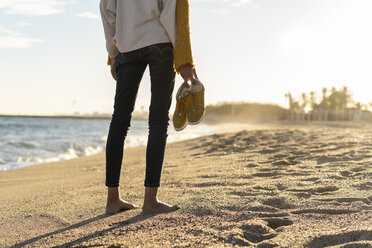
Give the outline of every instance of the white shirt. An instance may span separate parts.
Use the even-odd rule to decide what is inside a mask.
[[[114,58],[120,53],[128,52],[154,44],[160,43],[171,42],[175,46],[176,36],[176,6],[177,0],[100,0],[100,8],[106,41],[106,47],[110,57]]]

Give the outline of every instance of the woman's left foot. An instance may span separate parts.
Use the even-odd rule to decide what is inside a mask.
[[[150,204],[144,204],[143,208],[142,209],[142,214],[146,214],[163,213],[172,212],[177,210],[181,208],[177,205],[174,205],[172,206],[168,204],[158,201],[155,202]]]

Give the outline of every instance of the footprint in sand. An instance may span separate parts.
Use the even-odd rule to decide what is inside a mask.
[[[365,198],[332,198],[320,199],[317,200],[321,201],[327,201],[325,202],[331,201],[335,201],[339,203],[345,203],[358,202],[362,202],[366,204],[371,204],[371,202],[367,197]]]
[[[217,178],[220,176],[218,175],[201,175],[196,177],[200,178]]]
[[[281,159],[284,158],[288,156],[287,154],[277,154],[271,157],[268,158],[271,160]]]
[[[336,191],[339,190],[339,187],[335,186],[323,186],[319,187],[311,188],[294,189],[290,189],[287,191],[296,192],[303,192],[309,194],[318,194],[318,195]]]
[[[281,183],[277,183],[276,186],[277,189],[281,191],[286,189],[289,187]]]
[[[294,164],[294,160],[293,163],[290,162],[286,160],[278,160],[280,161],[273,162],[272,165],[277,166],[286,166]]]
[[[199,183],[192,185],[195,187],[207,187],[218,186],[222,186],[226,185],[226,183],[216,182],[208,182],[204,183]]]
[[[344,209],[302,209],[300,210],[293,211],[290,213],[295,214],[320,214],[335,215],[348,214],[360,212],[358,210]]]
[[[281,144],[272,144],[274,145],[269,145],[270,148],[275,149],[283,149],[283,145]],[[280,154],[283,155],[285,154]]]
[[[259,185],[258,186],[254,186],[253,189],[259,190],[263,190],[272,192],[276,189],[273,187],[267,186],[263,186]]]
[[[274,230],[266,225],[267,223],[261,220],[254,220],[240,226],[240,227],[236,228],[226,231],[225,235],[225,240],[230,243],[241,246],[251,246],[253,242],[255,244],[259,243],[265,240],[269,240],[273,238],[277,235]]]
[[[284,217],[289,216],[289,214],[285,212],[280,212],[282,213],[259,213],[258,216],[261,217]]]
[[[275,244],[262,242],[265,241],[269,241],[278,235],[276,231],[280,227],[292,225],[294,222],[287,218],[266,218],[262,220],[252,220],[245,223],[238,228],[235,228],[226,232],[227,236],[226,240],[231,243],[235,245],[244,246],[248,246],[250,247],[254,244],[255,247],[279,247]]]
[[[298,172],[295,170],[289,170],[287,171],[291,173],[286,173],[287,176],[299,176],[301,177],[310,175],[310,173],[308,172]]]
[[[276,235],[270,228],[264,225],[260,224],[247,224],[249,225],[244,225],[240,227],[243,231],[243,234],[244,238],[253,243],[258,243],[264,240],[271,239],[275,237]]]
[[[357,168],[352,168],[351,171],[355,172],[359,172],[364,171],[367,169],[363,167],[355,167]]]
[[[302,198],[307,199],[311,197],[311,194],[309,193],[296,193],[295,196],[299,197],[297,198]]]
[[[315,238],[308,243],[305,247],[313,248],[324,247],[329,247],[334,246],[347,248],[345,247],[372,247],[370,246],[366,246],[369,244],[361,243],[363,241],[372,241],[372,231],[364,230],[359,230],[361,231],[356,231],[346,232],[338,234],[332,235],[323,235]],[[342,245],[344,246],[339,246]]]
[[[189,148],[190,151],[204,147],[209,146],[209,144],[207,144],[203,143],[203,146],[199,145],[194,146]]]
[[[252,206],[246,209],[249,211],[256,212],[262,213],[261,212],[278,213],[278,209],[274,207],[258,205],[259,206]],[[270,217],[272,216],[268,216],[266,217]]]
[[[246,167],[251,168],[258,167],[259,165],[255,163],[250,163],[246,165]]]
[[[311,153],[303,151],[295,151],[291,152],[293,155],[300,156],[310,156],[311,154]]]
[[[287,199],[283,197],[274,197],[272,198],[268,198],[262,201],[262,204],[266,205],[280,209],[290,209],[294,207],[294,205],[290,203],[291,202]]]
[[[342,162],[342,158],[338,158],[324,155],[318,158],[317,159],[317,164],[322,164],[332,162],[336,162],[341,160]]]
[[[276,172],[263,172],[259,173],[256,173],[251,176],[258,177],[268,177],[277,178],[281,175],[283,175],[283,174]]]
[[[344,177],[349,177],[354,173],[350,171],[345,170],[347,171],[340,171],[340,174]]]
[[[293,221],[287,218],[268,218],[266,219],[262,219],[267,222],[269,227],[275,230],[276,229],[283,226],[288,226],[293,224]]]
[[[274,153],[279,152],[279,150],[271,149],[264,149],[257,152],[260,152],[258,153],[265,154],[270,154]]]
[[[360,190],[372,190],[372,182],[368,182],[359,184],[352,186]]]
[[[311,178],[306,178],[301,181],[315,181],[313,182],[320,180],[320,178],[316,177],[309,177]]]

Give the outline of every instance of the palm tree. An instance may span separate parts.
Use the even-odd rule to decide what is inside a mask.
[[[316,103],[316,92],[312,91],[310,93],[310,98],[309,102],[310,100],[310,104],[311,106],[313,112],[314,110],[315,109],[317,104]]]
[[[339,93],[339,100],[340,108],[344,110],[346,109],[351,99],[351,94],[346,86],[345,85]]]
[[[320,104],[320,105],[324,110],[328,109],[328,99],[327,94],[328,90],[325,86],[322,90],[322,100]]]
[[[319,105],[316,102],[316,92],[312,91],[310,93],[310,97],[309,101],[311,108],[311,120],[315,120],[314,119],[315,110],[319,109]]]
[[[288,98],[289,102],[289,111],[292,111],[293,109],[293,98],[290,92],[289,91],[286,95],[285,93],[285,97]]]
[[[294,120],[294,100],[290,92],[289,91],[286,95],[285,93],[285,97],[288,98],[289,104],[288,119],[293,120]]]
[[[335,87],[334,86],[331,90],[331,94],[328,98],[329,102],[329,106],[331,110],[338,110],[339,108],[339,95],[340,95],[338,91],[337,91]]]
[[[299,102],[295,101],[294,100],[292,104],[292,108],[295,112],[296,111],[300,110],[300,107]]]
[[[306,93],[302,93],[302,100],[301,109],[304,113],[308,104],[308,99]]]

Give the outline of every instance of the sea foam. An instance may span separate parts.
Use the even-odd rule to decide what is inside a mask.
[[[70,159],[82,156],[87,156],[99,153],[104,152],[107,140],[107,135],[109,127],[109,120],[76,119],[60,118],[32,118],[0,117],[0,158],[0,171],[3,171],[26,166],[37,164],[53,162]],[[204,135],[212,134],[216,129],[212,126],[200,124],[196,126],[191,126],[180,132],[175,132],[171,123],[168,130],[168,142],[172,142],[194,138]],[[146,146],[148,137],[148,125],[146,121],[132,121],[132,123],[125,141],[125,148]]]

